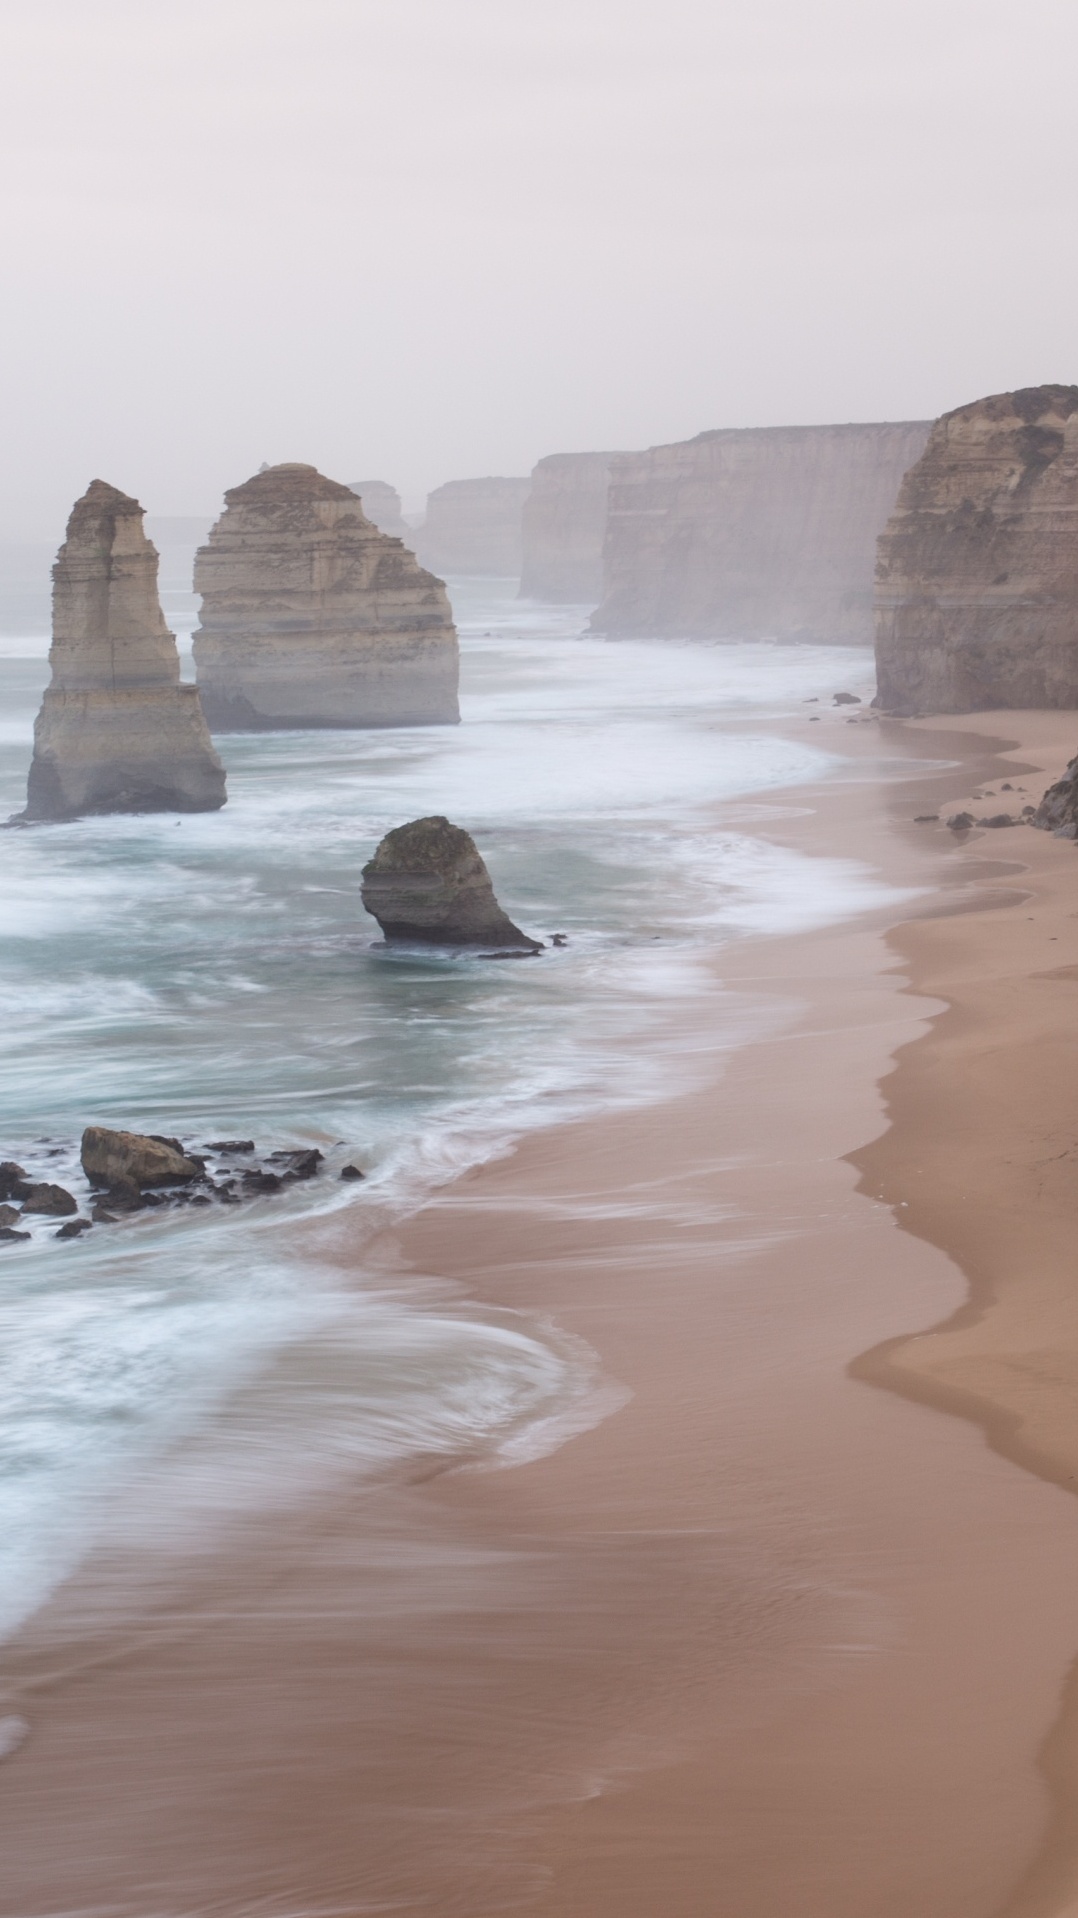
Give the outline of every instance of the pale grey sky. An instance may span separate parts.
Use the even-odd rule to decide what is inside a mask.
[[[263,460],[309,459],[337,478],[386,477],[413,499],[448,477],[524,472],[545,452],[678,439],[712,426],[928,416],[987,391],[1078,375],[1076,0],[0,0],[3,458],[0,538],[58,536],[72,500],[96,474],[136,493],[152,513],[208,512]]]

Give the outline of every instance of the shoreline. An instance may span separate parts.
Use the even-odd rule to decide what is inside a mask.
[[[86,1904],[131,1918],[150,1899],[199,1912],[528,1911],[560,1918],[772,1918],[776,1909],[859,1918],[869,1897],[880,1918],[985,1918],[1039,1847],[1045,1810],[1034,1766],[1076,1638],[1065,1595],[1078,1572],[1078,1531],[1057,1493],[987,1452],[967,1420],[940,1419],[846,1376],[865,1350],[896,1352],[914,1325],[961,1315],[964,1286],[956,1265],[854,1178],[882,1121],[877,1084],[931,1043],[942,995],[896,976],[893,943],[926,928],[981,927],[980,888],[1024,889],[1015,869],[1034,840],[1069,874],[1074,847],[1027,831],[964,850],[909,825],[921,786],[959,797],[969,776],[935,767],[915,780],[781,790],[752,799],[753,831],[798,848],[866,858],[948,916],[916,918],[917,902],[815,932],[738,940],[717,957],[716,986],[801,1006],[778,1031],[730,1052],[710,1085],[664,1105],[554,1126],[459,1180],[378,1244],[375,1278],[447,1285],[482,1306],[547,1318],[584,1339],[631,1398],[618,1412],[548,1455],[505,1471],[443,1470],[329,1496],[287,1520],[253,1519],[218,1557],[149,1585],[143,1612],[101,1639],[94,1662],[68,1657],[66,1628],[95,1612],[92,1567],[9,1649],[6,1713],[26,1702],[32,1739],[0,1777],[0,1831],[10,1878],[0,1909],[22,1918]],[[983,724],[895,728],[896,752],[998,765],[999,714]],[[840,744],[878,752],[883,723],[860,723]]]

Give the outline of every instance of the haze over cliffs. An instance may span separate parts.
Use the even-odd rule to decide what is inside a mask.
[[[613,458],[604,557],[604,596],[591,622],[593,631],[614,635],[748,639],[768,637],[868,644],[872,639],[875,542],[892,509],[903,474],[924,450],[931,424],[929,422],[713,430],[688,441]]]
[[[37,719],[25,819],[65,819],[87,814],[214,810],[225,804],[225,774],[211,743],[196,687],[182,684],[175,640],[164,621],[157,592],[158,554],[143,532],[143,510],[138,501],[97,479],[73,508],[53,572],[52,678]]]
[[[194,654],[207,717],[216,730],[258,730],[295,727],[365,727],[457,722],[458,644],[445,589],[399,540],[385,535],[369,520],[353,490],[300,463],[272,466],[226,494],[226,507],[196,559],[195,588],[202,596],[201,624],[194,637]]]
[[[410,548],[414,543],[414,531],[403,518],[401,497],[397,490],[386,481],[349,481],[349,489],[359,497],[366,517],[381,531],[404,542]]]
[[[603,595],[603,549],[607,522],[608,496],[612,463],[617,456],[609,451],[548,455],[535,465],[522,514],[521,596],[551,602],[596,604]]]
[[[878,545],[876,650],[880,707],[903,714],[970,711],[998,707],[1078,707],[1078,386],[1045,385],[982,399],[948,413],[935,424],[924,455],[905,477],[894,513]]]
[[[425,522],[414,534],[415,548],[423,564],[442,576],[447,574],[520,578],[522,544],[521,515],[531,484],[530,478],[488,477],[447,482],[428,495]]]

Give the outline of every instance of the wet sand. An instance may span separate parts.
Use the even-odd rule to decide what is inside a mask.
[[[837,784],[752,805],[753,826],[787,845],[863,857],[918,896],[853,925],[792,938],[739,942],[717,958],[715,990],[768,1028],[740,1050],[716,1044],[703,1009],[683,1039],[707,1064],[705,1085],[660,1107],[549,1130],[448,1190],[363,1262],[385,1284],[449,1286],[465,1300],[548,1319],[588,1342],[628,1402],[547,1457],[507,1470],[436,1470],[244,1522],[223,1550],[197,1555],[100,1553],[6,1650],[2,1711],[25,1716],[31,1735],[0,1773],[0,1913],[42,1914],[529,1913],[586,1918],[979,1918],[1058,1911],[1070,1840],[1051,1793],[1067,1779],[1069,1734],[1058,1703],[1078,1642],[1078,1517],[1058,1441],[1078,1444],[1069,1380],[1078,1364],[1078,1313],[1067,1296],[1069,1089],[1066,995],[1078,991],[1078,852],[1026,829],[961,844],[910,817],[1002,777],[992,739],[1029,739],[1024,760],[1055,771],[1071,748],[1066,719],[992,715],[992,724],[881,728],[896,750],[965,761],[914,781]],[[816,733],[853,756],[879,749],[877,727],[827,720]]]

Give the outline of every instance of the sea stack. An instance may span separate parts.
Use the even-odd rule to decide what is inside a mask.
[[[603,561],[603,599],[591,621],[592,631],[619,637],[673,637],[744,640],[770,639],[870,645],[873,637],[873,583],[876,541],[895,505],[902,476],[925,450],[930,422],[880,423],[714,430],[686,441],[612,459]]]
[[[225,494],[226,507],[196,559],[194,585],[202,597],[201,624],[193,639],[198,681],[210,727],[221,731],[317,727],[354,728],[457,722],[458,641],[443,583],[422,568],[403,542],[377,530],[351,488],[327,478],[310,465],[290,463],[270,467]]]
[[[1078,705],[1078,386],[1046,385],[978,400],[943,416],[935,425],[923,456],[907,475],[878,549],[876,604],[877,705],[907,716],[1001,708],[1069,708]]]
[[[471,835],[442,816],[428,816],[389,831],[363,870],[361,899],[365,908],[379,923],[388,943],[420,943],[456,947],[478,946],[498,951],[537,952],[542,945],[515,926],[498,905],[488,871]]]
[[[97,479],[73,508],[53,572],[52,676],[37,721],[24,820],[60,820],[96,814],[215,810],[226,802],[225,773],[211,742],[195,686],[182,684],[175,638],[164,622],[157,591],[158,554],[143,532],[141,504]]]

